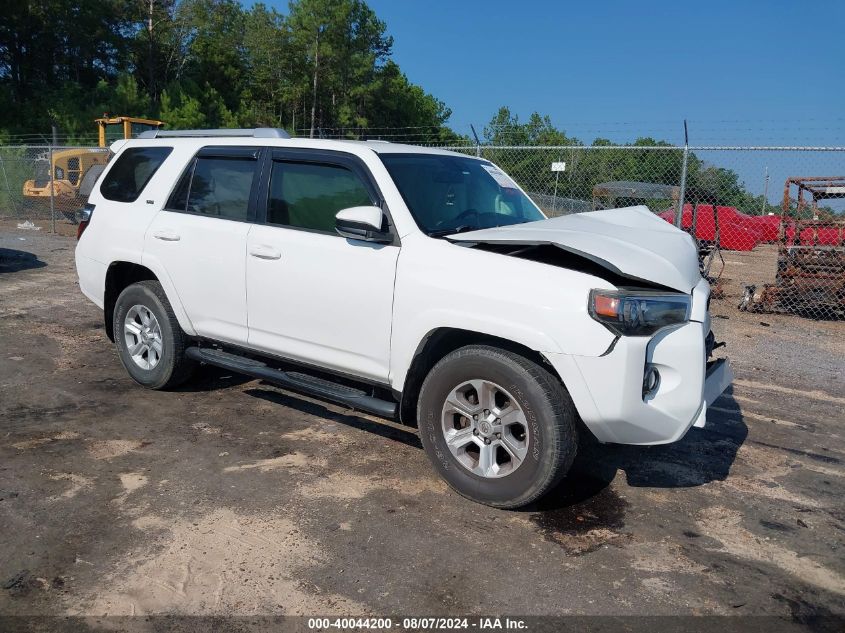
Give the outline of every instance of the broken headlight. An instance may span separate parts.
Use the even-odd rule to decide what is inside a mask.
[[[595,289],[591,291],[588,309],[592,318],[601,323],[617,335],[636,336],[650,336],[662,328],[686,322],[689,318],[691,299],[689,295],[668,293],[611,291]]]

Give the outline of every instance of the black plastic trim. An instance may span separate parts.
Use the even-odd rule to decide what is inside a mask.
[[[390,244],[393,240],[393,235],[388,232],[375,230],[368,224],[346,220],[336,220],[337,232],[340,236],[358,240],[376,243]]]
[[[302,371],[334,377],[359,385],[366,385],[374,388],[390,390],[390,382],[366,378],[329,368],[313,363],[296,359],[282,355],[255,349],[241,345],[226,343],[212,339],[198,337],[193,340],[200,348],[221,349],[246,358],[257,359],[270,364],[287,365]]]
[[[261,151],[261,147],[234,146],[204,146],[196,153],[195,157],[202,157],[206,158],[210,157],[219,158],[238,158],[243,159],[258,160]]]
[[[185,351],[186,356],[195,360],[224,368],[271,382],[285,388],[304,393],[349,406],[353,408],[387,418],[395,418],[398,404],[354,391],[339,383],[336,390],[324,379],[317,379],[312,382],[305,377],[296,375],[279,369],[275,369],[248,359],[239,359],[234,355],[223,355],[210,353],[214,351],[192,346]]]

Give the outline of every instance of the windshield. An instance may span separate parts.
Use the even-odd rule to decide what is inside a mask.
[[[419,227],[428,234],[434,236],[545,219],[542,213],[506,174],[489,162],[466,157],[432,154],[398,154],[384,153],[380,157],[397,186]]]
[[[49,162],[47,158],[40,158],[36,160],[35,167],[35,180],[40,182],[49,181],[50,177]]]

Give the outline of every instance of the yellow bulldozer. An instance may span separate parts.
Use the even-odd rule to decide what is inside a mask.
[[[156,120],[123,116],[112,117],[105,116],[94,120],[98,128],[98,148],[74,148],[44,153],[36,159],[35,177],[23,183],[23,194],[25,198],[34,199],[38,198],[48,201],[51,196],[51,184],[53,198],[65,200],[87,196],[96,179],[102,171],[109,158],[107,145],[116,140],[132,138],[144,131],[161,128],[165,123]]]

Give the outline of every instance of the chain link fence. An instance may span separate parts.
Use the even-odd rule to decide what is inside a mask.
[[[46,229],[56,232],[74,233],[77,220],[77,213],[84,205],[96,179],[109,158],[108,149],[96,147],[37,145],[21,145],[17,146],[0,146],[0,224],[6,228],[10,226],[33,230]]]
[[[643,204],[664,221],[674,223],[694,235],[699,245],[702,270],[714,286],[713,298],[726,300],[747,311],[794,313],[821,319],[845,319],[845,148],[771,147],[584,146],[461,146],[446,149],[486,158],[506,170],[549,216]],[[43,228],[70,235],[75,232],[76,215],[108,157],[108,151],[97,147],[31,146],[0,146],[0,227]]]

